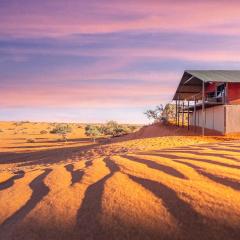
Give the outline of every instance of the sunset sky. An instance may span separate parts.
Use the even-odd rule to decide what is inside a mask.
[[[122,122],[143,123],[147,121],[143,113],[146,109],[171,100],[184,69],[240,69],[240,1],[203,0],[198,2],[189,0],[182,1],[172,0],[123,0],[119,1],[109,0],[6,0],[0,0],[0,120],[64,121],[93,122],[102,122],[113,119]]]

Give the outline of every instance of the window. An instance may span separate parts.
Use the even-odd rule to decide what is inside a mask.
[[[222,97],[224,94],[225,88],[225,84],[222,84],[218,86],[217,89],[217,98],[220,97]]]

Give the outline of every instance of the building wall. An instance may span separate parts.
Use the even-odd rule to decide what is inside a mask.
[[[226,133],[233,133],[240,132],[240,105],[225,105],[226,111]]]
[[[206,93],[210,92],[214,92],[216,88],[216,83],[214,82],[212,83],[208,83],[205,89],[205,91]]]
[[[228,83],[228,103],[231,104],[240,104],[240,83]]]
[[[224,116],[224,105],[220,105],[222,106],[217,106],[205,109],[206,113],[206,117],[205,128],[211,129],[219,132],[224,133],[225,129],[224,124],[225,119]],[[202,111],[201,109],[196,111],[196,124],[198,127],[202,127]],[[191,114],[190,125],[193,125],[194,127],[194,114]],[[240,109],[239,110],[240,112]]]

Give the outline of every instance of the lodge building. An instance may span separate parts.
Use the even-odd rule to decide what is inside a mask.
[[[203,136],[206,129],[214,130],[222,134],[235,133],[240,132],[240,71],[230,70],[186,70],[183,75],[175,93],[173,99],[176,105],[176,124],[179,126],[184,123],[187,114],[187,124],[188,128],[201,128]]]

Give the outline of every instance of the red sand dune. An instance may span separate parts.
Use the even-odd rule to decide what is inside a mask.
[[[24,127],[27,134],[20,133],[14,134],[9,124],[0,125],[3,130],[0,157],[0,239],[9,240],[74,239],[142,239],[173,240],[181,239],[186,240],[193,239],[238,240],[240,235],[240,142],[237,135],[229,137],[217,136],[200,137],[192,132],[189,137],[187,129],[181,129],[170,126],[154,125],[143,128],[131,135],[114,139],[108,143],[99,143],[93,144],[90,139],[86,138],[81,130],[77,130],[66,144],[55,141],[53,136],[39,134],[39,130],[48,127],[47,125],[27,123]],[[36,142],[30,144],[22,139],[35,136]]]

